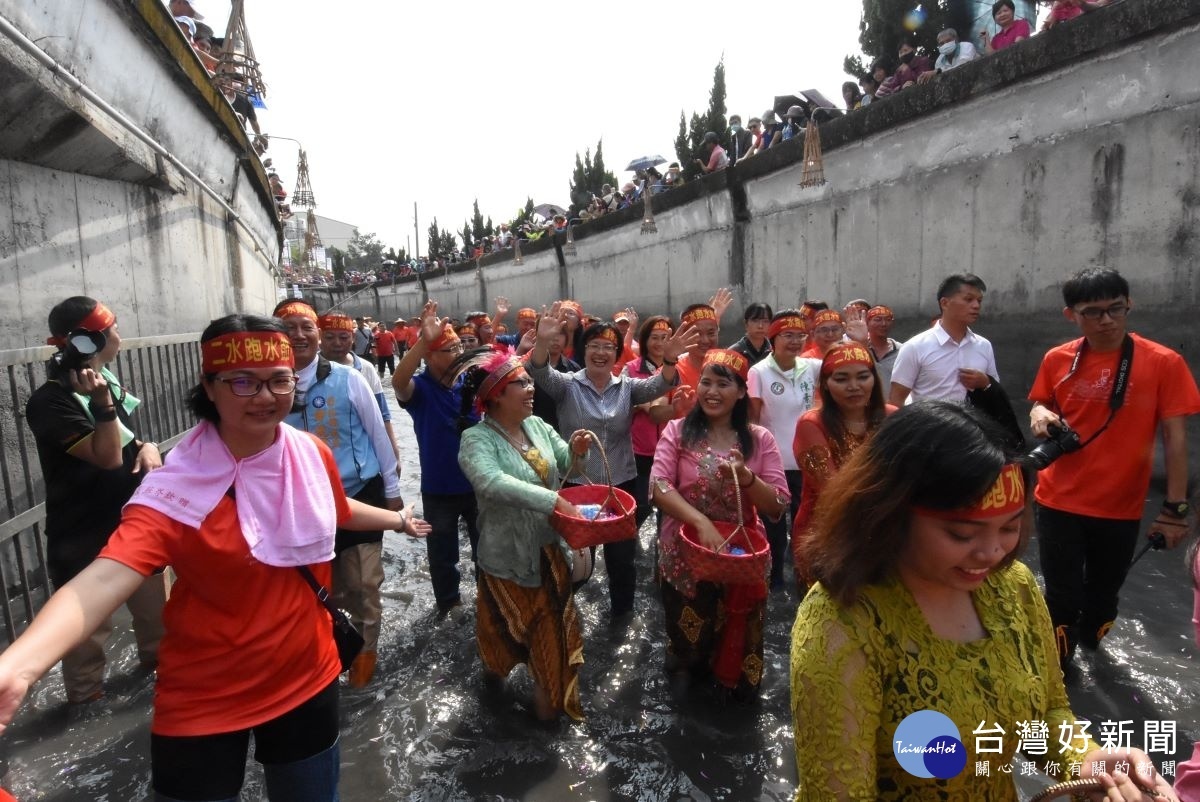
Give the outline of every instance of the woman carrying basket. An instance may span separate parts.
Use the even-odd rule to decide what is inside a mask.
[[[1141,749],[1097,748],[1070,709],[1047,608],[1033,573],[1016,559],[1026,538],[1030,521],[1026,492],[1031,471],[1003,446],[1004,436],[967,407],[934,401],[907,406],[888,418],[823,489],[807,547],[817,581],[800,605],[792,633],[791,688],[799,787],[796,801],[948,799],[987,802],[1018,799],[1012,772],[1004,771],[1022,744],[1027,758],[1060,777],[1096,778],[1100,788],[1087,796],[1093,800],[1173,800],[1178,799]],[[1021,722],[1049,733],[1049,743],[1021,735]]]
[[[231,800],[239,795],[251,732],[255,737],[255,758],[264,765],[268,799],[278,802],[334,802],[338,797],[338,675],[342,671],[328,613],[307,580],[329,587],[336,526],[358,530],[397,529],[418,537],[428,532],[428,524],[412,518],[411,505],[398,513],[346,498],[332,453],[322,441],[282,423],[295,402],[296,375],[290,342],[279,320],[251,315],[232,315],[212,322],[201,336],[202,374],[188,401],[199,422],[172,451],[164,467],[146,476],[99,557],[52,597],[27,630],[0,657],[0,730],[11,720],[29,687],[71,646],[133,593],[147,576],[169,563],[178,575],[164,613],[165,634],[160,648],[150,746],[154,800]]]
[[[469,427],[462,434],[458,463],[476,491],[479,509],[478,581],[476,637],[487,680],[499,684],[517,664],[526,663],[534,683],[534,712],[541,720],[553,720],[563,712],[577,720],[582,719],[577,677],[583,658],[581,629],[573,599],[569,551],[549,524],[549,517],[555,510],[579,518],[579,510],[556,493],[560,476],[567,472],[575,457],[588,453],[590,434],[577,430],[566,443],[547,423],[532,415],[534,385],[519,358],[502,352],[478,352],[464,356],[457,367],[466,366],[462,388],[463,412],[461,422]],[[482,421],[473,425],[468,413],[473,405],[484,414]]]
[[[668,639],[666,670],[697,678],[712,674],[721,685],[747,700],[756,697],[763,669],[763,633],[770,562],[769,548],[757,519],[758,513],[777,520],[787,508],[789,494],[779,449],[769,430],[749,423],[746,376],[750,365],[744,356],[731,350],[713,349],[706,353],[696,391],[696,404],[686,417],[669,422],[656,451],[651,481],[654,502],[664,513],[659,556],[660,590],[665,610]],[[700,580],[685,535],[694,531],[691,542],[715,551],[729,551],[725,542],[737,522],[758,536],[739,541],[743,552],[749,544],[758,557],[751,572],[731,570],[728,583]],[[740,567],[746,555],[728,554]]]
[[[594,482],[608,480],[610,484],[632,495],[636,492],[636,468],[631,431],[635,406],[652,401],[666,393],[677,382],[676,361],[699,337],[690,326],[682,326],[667,338],[662,350],[662,368],[650,378],[638,379],[612,373],[613,366],[623,352],[622,336],[615,324],[604,322],[594,324],[585,329],[580,339],[583,369],[573,374],[559,373],[548,366],[550,344],[562,325],[562,307],[558,303],[538,322],[537,339],[528,364],[530,374],[537,383],[557,404],[560,435],[582,429],[596,433],[601,447],[585,461],[581,473]],[[632,612],[636,585],[636,563],[637,538],[604,544],[604,559],[608,574],[612,619],[618,620]]]

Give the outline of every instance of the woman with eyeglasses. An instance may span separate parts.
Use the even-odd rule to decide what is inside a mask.
[[[578,517],[579,509],[557,494],[559,479],[589,447],[591,440],[585,431],[575,431],[564,439],[533,413],[534,384],[520,358],[506,352],[483,349],[466,355],[454,365],[462,376],[461,416],[462,442],[457,461],[475,489],[479,502],[478,584],[476,598],[476,638],[487,684],[500,685],[517,664],[526,664],[534,684],[533,710],[538,719],[552,720],[564,713],[577,721],[583,718],[578,689],[578,667],[583,662],[581,629],[573,599],[570,551],[548,522],[555,510]]]
[[[252,315],[232,315],[212,322],[201,336],[202,374],[188,401],[199,422],[172,451],[164,467],[146,476],[98,558],[53,596],[25,633],[0,656],[0,722],[10,722],[31,685],[75,642],[129,597],[151,573],[169,564],[178,576],[165,609],[151,736],[151,781],[156,800],[231,800],[240,794],[251,733],[255,739],[255,758],[264,765],[268,798],[273,801],[330,802],[338,798],[338,676],[342,671],[328,613],[300,569],[328,588],[336,529],[422,531],[409,508],[396,512],[346,499],[333,453],[318,438],[282,424],[295,402],[296,375],[289,337],[279,320]]]
[[[651,378],[635,379],[625,375],[614,376],[611,369],[623,351],[623,339],[618,328],[612,323],[600,322],[587,327],[580,338],[583,369],[573,374],[561,374],[548,366],[550,342],[558,333],[564,321],[562,305],[556,304],[538,322],[536,342],[528,364],[530,375],[558,404],[559,434],[588,429],[596,434],[607,456],[612,484],[634,495],[637,471],[631,436],[634,407],[651,401],[665,394],[677,381],[676,361],[698,338],[691,326],[682,326],[669,336],[662,348],[662,368]],[[637,538],[603,545],[608,575],[612,618],[617,621],[632,612],[635,592]],[[594,483],[606,481],[604,465],[598,449],[590,452],[583,466],[583,474]]]

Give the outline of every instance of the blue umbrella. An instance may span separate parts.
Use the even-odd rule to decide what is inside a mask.
[[[645,156],[637,158],[630,162],[624,170],[634,172],[653,167],[666,162],[667,160],[659,155]]]

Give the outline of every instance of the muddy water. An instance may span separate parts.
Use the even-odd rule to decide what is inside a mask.
[[[482,687],[474,644],[473,578],[464,560],[464,613],[458,617],[436,617],[422,544],[389,533],[386,543],[384,624],[377,680],[364,691],[343,690],[341,798],[350,802],[362,800],[789,800],[796,782],[788,696],[787,653],[795,599],[789,592],[770,597],[762,698],[753,706],[727,704],[707,687],[673,687],[662,670],[662,614],[651,583],[653,531],[641,532],[640,583],[635,615],[625,626],[612,626],[607,615],[607,591],[602,568],[577,597],[585,631],[585,658],[580,683],[587,721],[542,725],[531,718],[529,677],[519,668],[502,691]],[[0,741],[1,784],[22,800],[142,800],[149,795],[148,729],[152,696],[151,678],[135,674],[136,656],[129,635],[115,642],[106,700],[82,710],[66,710],[57,668],[35,688],[13,727]],[[1157,760],[1186,759],[1200,733],[1200,653],[1192,639],[1190,586],[1178,553],[1150,553],[1135,567],[1124,592],[1122,618],[1099,653],[1082,655],[1067,681],[1076,714],[1091,721],[1132,719],[1139,744],[1144,720],[1175,721],[1178,729],[1176,754],[1155,756]],[[404,412],[394,410],[396,431],[402,446],[405,494],[417,499],[419,472],[410,424]],[[263,800],[261,773],[251,760],[242,800]],[[1026,798],[1043,782],[1035,778],[1018,778]],[[1036,553],[1026,556],[1036,570]]]

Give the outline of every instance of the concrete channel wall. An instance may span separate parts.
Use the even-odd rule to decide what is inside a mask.
[[[789,142],[723,172],[654,198],[657,233],[640,234],[641,206],[575,228],[576,255],[559,256],[563,241],[527,246],[522,266],[499,254],[423,282],[447,314],[460,314],[503,295],[518,305],[534,305],[572,296],[603,315],[631,303],[642,313],[677,312],[723,285],[734,288],[738,303],[761,299],[779,308],[817,297],[837,304],[859,296],[891,305],[898,314],[897,335],[904,338],[924,328],[936,312],[935,291],[941,277],[963,269],[981,274],[989,288],[979,330],[995,342],[1005,384],[1022,398],[1045,349],[1074,335],[1061,316],[1061,281],[1080,266],[1113,265],[1130,279],[1137,308],[1130,326],[1181,351],[1200,369],[1200,342],[1194,322],[1200,283],[1200,88],[1193,78],[1200,66],[1200,0],[1127,0],[1002,52],[822,126],[826,187],[801,189],[802,142]],[[345,305],[348,311],[386,318],[416,314],[424,290],[414,282],[363,294]],[[725,341],[741,335],[734,311],[725,320]]]
[[[141,337],[200,330],[212,318],[237,310],[269,310],[274,303],[281,233],[264,173],[229,106],[219,94],[160,1],[93,0],[74,4],[49,0],[0,0],[0,16],[66,71],[154,139],[228,202],[243,225],[164,157],[117,122],[114,117],[18,44],[18,37],[0,31],[0,194],[5,200],[0,226],[0,351],[43,344],[48,308],[69,295],[88,294],[101,298],[117,313],[124,336]]]

